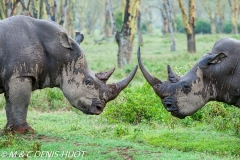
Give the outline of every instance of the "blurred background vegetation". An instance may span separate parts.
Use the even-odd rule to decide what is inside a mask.
[[[91,35],[101,34],[103,36],[111,37],[111,24],[109,18],[108,11],[107,0],[0,0],[0,19],[3,19],[13,15],[28,15],[40,19],[50,19],[62,24],[73,38],[74,36],[74,31],[79,31],[84,34]],[[200,0],[195,2],[196,16],[196,33],[204,34],[227,33],[233,33],[232,10],[231,6],[234,0]],[[157,32],[160,34],[165,34],[169,32],[167,27],[164,28],[164,19],[166,16],[163,6],[164,0],[141,0],[140,7],[141,14],[142,34],[151,34]],[[184,33],[185,31],[181,16],[181,12],[179,8],[177,0],[169,0],[170,6],[172,9],[172,15],[174,32]],[[122,26],[123,16],[125,4],[125,0],[112,0],[112,6],[117,28],[120,32]],[[184,0],[185,5],[187,6],[189,0]],[[238,23],[238,31],[240,30],[240,26]],[[239,8],[236,13],[239,14]],[[238,6],[240,2],[238,1]]]
[[[239,38],[238,32],[234,31],[233,9],[239,14],[238,6],[240,1],[232,0],[203,0],[195,1],[196,21],[195,27],[197,50],[196,54],[189,54],[186,47],[185,32],[183,21],[181,17],[181,12],[178,5],[178,1],[172,0],[141,0],[139,9],[141,13],[141,31],[143,35],[142,56],[144,62],[150,73],[161,79],[166,79],[166,65],[170,63],[179,75],[183,75],[203,54],[209,51],[216,41],[223,37]],[[86,57],[90,67],[96,72],[107,70],[112,67],[117,65],[117,46],[114,41],[109,14],[108,0],[0,0],[0,20],[15,15],[26,15],[41,19],[46,19],[55,21],[63,26],[70,36],[74,37],[75,31],[79,31],[88,37],[81,44],[86,53]],[[138,71],[133,81],[125,91],[115,100],[109,104],[103,115],[107,117],[109,121],[114,123],[123,122],[134,124],[153,121],[167,122],[169,125],[172,118],[164,109],[159,99],[145,81],[145,80]],[[217,124],[216,128],[220,128],[229,129],[239,136],[240,126],[240,111],[234,107],[230,107],[222,103],[212,102],[207,104],[204,109],[180,122],[188,124],[194,121],[203,121],[211,124],[214,118]],[[35,109],[40,111],[63,110],[72,110],[69,104],[62,94],[59,89],[47,89],[42,91],[35,91],[31,100],[30,106]],[[136,52],[140,40],[134,39],[133,52],[133,58],[130,64],[121,69],[116,70],[110,81],[113,82],[125,77],[137,63]],[[111,0],[112,4],[112,8],[115,19],[117,29],[120,33],[122,26],[125,6],[128,0]],[[166,25],[166,9],[164,6],[167,1],[171,10],[172,24],[174,29],[176,46],[176,52],[171,52],[168,48],[171,44],[169,29]],[[184,0],[183,3],[187,6],[191,0]],[[5,102],[3,97],[1,101],[3,107]],[[228,123],[228,126],[223,125],[223,121]],[[238,31],[240,26],[238,23]]]
[[[147,151],[144,146],[150,145],[154,146],[148,158],[153,158],[154,153],[157,149],[159,153],[155,158],[156,159],[165,154],[166,150],[172,149],[169,154],[165,155],[167,160],[177,151],[181,151],[180,155],[195,155],[200,152],[200,159],[204,159],[207,153],[216,156],[205,159],[226,159],[239,159],[240,155],[239,143],[240,133],[240,109],[220,102],[209,102],[203,108],[193,115],[180,120],[170,115],[164,108],[160,100],[145,80],[140,71],[138,71],[129,86],[114,100],[108,103],[103,113],[99,116],[87,116],[72,107],[58,88],[39,90],[33,91],[29,109],[29,120],[39,133],[51,137],[59,136],[60,143],[56,144],[55,139],[50,142],[55,144],[57,149],[64,147],[69,150],[69,145],[74,141],[82,142],[80,147],[93,143],[88,149],[90,156],[109,156],[111,160],[117,157],[105,152],[121,144],[124,148],[128,145],[142,147],[138,155],[144,156]],[[143,41],[141,47],[142,61],[151,74],[162,80],[167,80],[167,64],[171,65],[173,69],[178,75],[182,75],[188,71],[200,57],[209,52],[216,41],[223,37],[239,38],[240,24],[236,24],[238,29],[234,31],[233,8],[239,6],[239,1],[233,0],[195,0],[196,18],[195,24],[196,44],[196,54],[189,54],[187,47],[186,33],[177,0],[169,0],[169,6],[171,10],[172,25],[175,36],[176,52],[171,52],[170,47],[171,43],[169,27],[165,20],[167,15],[163,5],[166,0],[141,0],[139,9],[141,13],[141,30]],[[85,52],[87,61],[91,69],[96,72],[101,72],[118,66],[117,57],[118,47],[114,39],[111,22],[108,11],[107,0],[0,0],[0,20],[15,15],[26,15],[41,19],[46,19],[55,21],[63,26],[71,37],[75,38],[75,31],[79,31],[85,35],[85,39],[81,44]],[[137,63],[137,57],[136,53],[138,45],[141,45],[136,37],[133,41],[132,58],[131,62],[124,67],[116,70],[110,79],[109,83],[115,82],[127,76]],[[121,32],[126,0],[112,0],[112,8],[118,32]],[[22,137],[11,145],[5,145],[9,137],[0,138],[0,149],[13,148],[25,148]],[[0,100],[1,115],[5,115],[4,111],[5,100],[2,94]],[[3,128],[6,120],[5,116],[1,116],[0,121]],[[53,147],[44,148],[49,144],[43,141],[42,148],[46,150]],[[190,0],[183,0],[186,9]],[[39,143],[37,138],[30,139],[35,143]],[[62,140],[67,141],[64,146]],[[25,142],[29,144],[29,138]],[[135,150],[132,154],[136,156]]]

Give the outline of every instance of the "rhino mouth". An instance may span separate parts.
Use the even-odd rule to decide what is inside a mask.
[[[91,106],[90,109],[90,113],[92,113],[96,115],[98,115],[102,113],[104,108],[105,108],[106,103],[102,101],[93,101]]]
[[[180,119],[184,119],[186,116],[187,115],[183,115],[181,114],[177,111],[171,111],[171,115]]]
[[[83,103],[79,101],[77,107],[74,107],[80,110],[85,114],[90,115],[98,115],[102,113],[104,108],[105,108],[106,103],[103,101],[96,100],[92,100],[92,104],[90,106],[86,105]]]
[[[167,97],[163,99],[162,98],[162,102],[167,111],[171,113],[171,115],[181,119],[184,119],[186,116],[180,113],[177,105],[176,104],[176,99],[173,97]]]

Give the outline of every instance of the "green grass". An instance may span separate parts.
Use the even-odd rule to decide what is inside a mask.
[[[158,159],[229,159],[237,159],[239,154],[239,147],[240,139],[234,136],[211,130],[208,126],[202,125],[194,127],[187,127],[177,126],[176,128],[172,129],[165,125],[160,125],[155,122],[140,125],[120,124],[109,124],[106,119],[100,116],[89,116],[73,111],[44,112],[30,111],[29,114],[29,123],[35,128],[36,132],[35,134],[23,135],[3,135],[0,139],[0,156],[4,151],[10,154],[12,152],[25,152],[32,151],[31,157],[34,157],[38,153],[45,151],[59,152],[59,154],[67,151],[84,152],[84,159]],[[3,111],[0,112],[1,117],[0,121],[2,124],[5,120]],[[39,159],[46,159],[46,155],[41,158],[39,154]],[[60,155],[54,159],[62,159]],[[64,158],[67,159],[66,155]]]
[[[55,88],[51,89],[38,90],[33,92],[29,108],[28,118],[28,122],[35,130],[36,134],[18,135],[13,135],[0,133],[0,159],[3,154],[7,153],[6,159],[13,159],[8,155],[11,153],[18,153],[14,159],[33,159],[47,159],[47,154],[52,153],[51,159],[141,159],[170,159],[194,160],[203,159],[240,159],[240,112],[238,108],[221,103],[215,102],[210,102],[202,109],[195,114],[182,120],[172,117],[163,107],[160,100],[155,94],[150,86],[147,84],[139,69],[136,75],[128,88],[123,91],[115,100],[110,102],[105,109],[104,113],[99,116],[91,116],[85,115],[71,106],[59,89]],[[144,64],[151,74],[163,80],[167,79],[167,64],[171,65],[174,71],[182,76],[201,56],[210,51],[214,43],[222,37],[228,37],[239,38],[238,36],[232,35],[196,35],[197,47],[197,54],[189,54],[186,50],[186,36],[182,34],[176,34],[176,52],[170,52],[170,40],[169,35],[155,35],[144,35],[144,44],[141,48],[142,58]],[[91,69],[96,72],[101,72],[116,67],[116,70],[113,74],[108,83],[116,82],[127,76],[137,63],[137,37],[135,40],[131,64],[122,69],[117,69],[117,44],[113,41],[107,42],[100,45],[94,45],[93,39],[101,39],[86,35],[84,41],[81,45],[85,52],[86,58]],[[5,103],[2,94],[0,97],[0,122],[2,129],[6,122],[4,107]],[[31,152],[28,158],[26,153]],[[70,156],[74,153],[77,157]]]

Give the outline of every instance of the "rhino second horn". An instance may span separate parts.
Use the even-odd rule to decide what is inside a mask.
[[[138,61],[140,68],[141,71],[148,83],[152,86],[153,86],[159,83],[160,83],[161,85],[162,81],[152,76],[147,70],[144,66],[141,59],[140,48],[139,46],[138,51]]]
[[[168,74],[168,78],[169,82],[173,83],[177,83],[179,81],[180,77],[172,71],[171,67],[169,66],[171,65],[167,65]]]
[[[109,96],[107,100],[108,101],[110,101],[117,97],[122,90],[130,83],[136,73],[136,72],[138,68],[138,66],[136,65],[132,72],[124,79],[116,83],[112,84],[110,84],[108,85],[109,89]]]
[[[104,72],[96,73],[95,75],[97,78],[105,83],[107,82],[107,81],[115,70],[115,68],[114,68],[110,70],[106,72]]]

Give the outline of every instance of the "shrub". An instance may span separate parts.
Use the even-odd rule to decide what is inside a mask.
[[[199,19],[201,20],[197,20],[196,23],[195,33],[196,33],[199,34],[197,33],[210,34],[211,32],[211,27],[210,22],[203,20]]]
[[[123,19],[122,21],[123,17],[122,19],[123,15],[122,11],[118,11],[114,14],[116,18],[115,23],[118,31],[121,31],[122,27],[122,23]]]
[[[223,24],[223,33],[231,34],[232,32],[232,22],[231,21],[227,21],[227,22]],[[240,24],[238,24],[238,32],[240,32]]]
[[[228,34],[232,33],[232,25],[231,21],[229,21],[223,24],[223,33],[227,33]]]
[[[184,24],[183,26],[182,18],[179,16],[177,16],[175,20],[176,28],[177,32],[184,33],[185,33]]]
[[[120,121],[133,124],[137,124],[143,122],[149,122],[155,120],[163,121],[169,117],[169,113],[165,110],[156,94],[153,91],[150,85],[146,83],[142,86],[137,86],[133,88],[127,88],[125,89],[123,95],[122,93],[118,99],[108,104],[105,111],[103,115],[111,122],[115,123]]]

